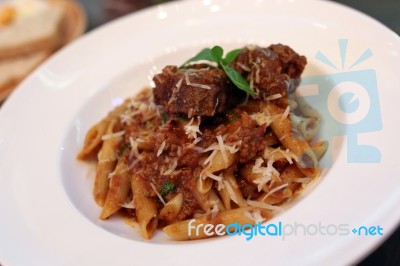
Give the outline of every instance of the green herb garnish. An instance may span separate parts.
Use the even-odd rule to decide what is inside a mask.
[[[177,113],[176,118],[180,119],[184,121],[189,121],[190,119],[186,116],[188,115],[182,114],[178,114]]]
[[[235,60],[235,59],[241,51],[243,49],[236,49],[231,51],[226,54],[225,58],[223,58],[224,50],[219,46],[215,46],[211,48],[206,48],[201,51],[196,55],[190,59],[185,62],[181,67],[181,68],[192,62],[201,61],[199,60],[204,60],[217,63],[218,67],[222,68],[232,82],[240,89],[244,91],[249,94],[253,95],[257,94],[250,88],[250,85],[245,78],[240,75],[237,71],[229,66],[228,65]]]
[[[160,193],[162,197],[164,197],[169,193],[175,190],[176,189],[176,185],[173,183],[169,181],[165,181],[167,182],[164,182],[161,188]]]
[[[169,119],[169,115],[166,113],[162,113],[162,125],[166,124]]]
[[[230,124],[231,123],[232,123],[240,119],[241,117],[242,116],[238,113],[234,111],[230,111],[232,112],[228,112],[226,116]]]
[[[128,144],[123,145],[118,152],[117,157],[118,158],[119,158],[127,151],[131,148],[131,145],[127,143]]]

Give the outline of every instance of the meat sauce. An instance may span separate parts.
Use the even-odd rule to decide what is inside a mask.
[[[267,146],[275,147],[276,138],[266,124],[259,126],[250,114],[260,111],[260,102],[271,96],[279,94],[283,96],[275,100],[283,109],[287,107],[287,90],[296,85],[306,63],[305,57],[297,54],[290,47],[279,44],[265,48],[255,47],[246,47],[230,65],[250,82],[251,87],[257,92],[256,96],[250,97],[236,88],[222,70],[208,65],[196,65],[185,68],[170,66],[165,67],[162,72],[154,77],[155,86],[151,91],[147,89],[136,97],[136,101],[148,106],[155,103],[153,118],[137,115],[125,123],[127,131],[124,142],[120,144],[119,156],[125,156],[132,166],[131,171],[142,176],[150,196],[156,200],[158,210],[164,206],[156,192],[167,202],[179,193],[183,194],[183,206],[176,220],[183,220],[208,211],[203,206],[196,186],[204,166],[204,161],[210,156],[211,151],[203,152],[215,143],[217,136],[224,136],[224,143],[237,143],[238,151],[235,155],[235,161],[230,169],[235,176],[244,196],[256,193],[257,186],[248,181],[241,170],[255,165],[255,157],[260,157]],[[137,160],[126,147],[131,145],[130,141],[131,137],[137,141],[141,151],[141,159]],[[194,139],[187,134],[184,127],[191,121],[199,126],[198,138]],[[274,166],[279,169],[284,168],[277,161]],[[160,221],[160,226],[165,225],[167,221]],[[155,190],[150,187],[154,184]]]

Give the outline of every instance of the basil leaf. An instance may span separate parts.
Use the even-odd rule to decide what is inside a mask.
[[[246,79],[241,76],[237,71],[227,65],[235,60],[235,59],[242,50],[243,49],[236,49],[228,52],[224,59],[223,56],[224,52],[222,47],[218,46],[215,46],[211,48],[206,48],[201,51],[196,55],[188,60],[182,65],[179,67],[181,68],[192,62],[203,60],[207,60],[208,61],[217,63],[219,67],[221,67],[227,75],[232,82],[240,89],[251,95],[255,95],[255,92],[251,89],[249,84]]]
[[[123,154],[131,148],[131,145],[127,143],[128,144],[126,144],[120,148],[119,152],[118,150],[117,158],[121,158],[119,157],[123,156]]]
[[[163,125],[166,124],[169,119],[169,115],[166,113],[162,113],[162,120],[161,124]]]
[[[212,62],[218,63],[219,59],[219,58],[216,57],[210,48],[205,48],[193,57],[188,60],[179,67],[181,68],[192,62],[194,62],[202,60],[206,60]]]
[[[175,190],[176,189],[176,185],[173,183],[169,181],[164,182],[161,188],[160,193],[163,197],[167,195],[169,193]]]
[[[222,59],[223,53],[223,48],[222,48],[219,46],[214,46],[211,50],[215,58],[217,58],[218,62],[217,60],[218,65]]]
[[[235,60],[236,57],[240,54],[243,49],[239,48],[241,49],[236,49],[229,52],[228,52],[223,60],[224,64],[228,65]]]
[[[246,79],[241,76],[237,71],[227,65],[221,64],[222,67],[225,72],[232,82],[240,89],[251,95],[255,95],[256,93],[251,89],[249,84]]]

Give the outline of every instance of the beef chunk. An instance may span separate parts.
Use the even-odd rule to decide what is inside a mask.
[[[299,79],[307,63],[306,57],[302,56],[301,56],[288,46],[280,44],[275,44],[277,45],[271,45],[267,48],[269,49],[277,55],[282,66],[282,73],[286,74],[292,79]]]
[[[230,123],[221,125],[215,130],[214,134],[217,135],[226,136],[225,143],[229,144],[234,143],[240,141],[239,150],[237,154],[239,163],[245,163],[249,161],[254,159],[261,152],[265,150],[266,144],[264,137],[266,130],[266,125],[262,126],[258,126],[256,122],[245,112],[241,112],[240,109],[235,109],[235,112],[240,113],[239,119]],[[207,141],[205,134],[203,136],[205,141]],[[204,145],[204,141],[200,143]]]
[[[272,45],[267,48],[262,48],[255,46],[246,47],[243,50],[232,63],[232,67],[248,80],[258,94],[258,98],[264,99],[270,96],[278,93],[284,96],[287,94],[287,90],[293,90],[298,84],[298,80],[307,62],[305,57],[299,55],[288,46],[277,44],[276,45]]]
[[[216,114],[224,113],[233,104],[237,103],[239,96],[238,91],[230,81],[222,69],[202,65],[183,69],[180,69],[175,66],[168,66],[164,68],[162,72],[154,77],[155,87],[153,91],[155,103],[159,105],[163,105],[170,114],[177,115],[184,115],[189,117],[198,116],[213,116]]]

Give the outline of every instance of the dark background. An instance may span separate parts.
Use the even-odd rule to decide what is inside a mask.
[[[89,17],[88,24],[90,30],[104,23],[120,16],[149,6],[171,1],[172,0],[79,0],[83,5]],[[399,35],[400,33],[400,0],[338,0],[335,1],[359,10],[373,17],[384,24]],[[399,229],[376,250],[357,265],[361,266],[379,265],[386,266],[400,266],[400,227]]]

